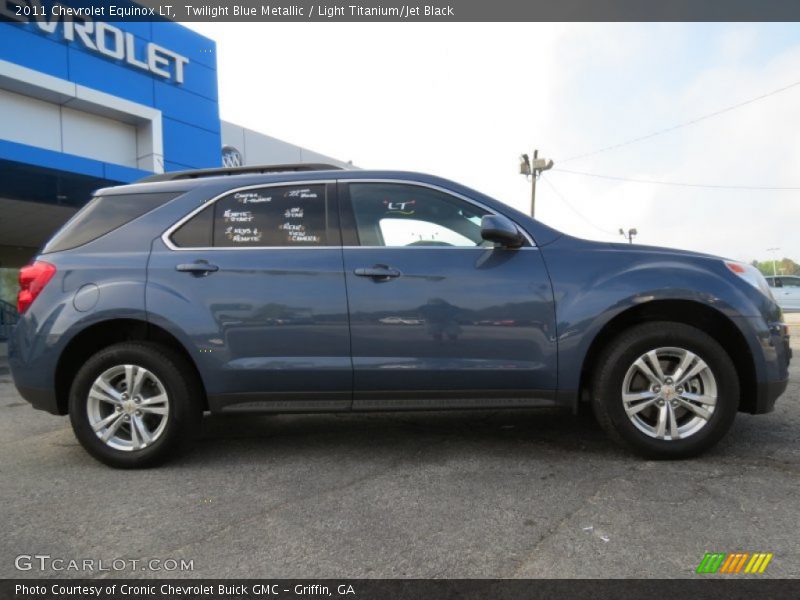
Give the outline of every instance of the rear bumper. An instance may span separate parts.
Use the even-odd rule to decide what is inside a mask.
[[[59,409],[55,393],[52,389],[45,389],[16,385],[18,391],[22,397],[32,405],[34,409],[41,410],[56,415],[66,414]]]
[[[26,334],[31,331],[31,326],[24,316],[13,331],[9,341],[9,354],[8,358],[10,369],[14,384],[20,395],[36,409],[56,415],[66,414],[65,407],[59,408],[55,389],[55,385],[46,385],[51,382],[55,383],[54,361],[52,350],[43,344],[35,345],[29,341],[35,337]]]

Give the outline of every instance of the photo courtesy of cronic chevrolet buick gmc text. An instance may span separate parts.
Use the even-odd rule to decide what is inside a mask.
[[[707,451],[729,430],[737,412],[768,413],[787,386],[789,359],[788,330],[766,281],[754,267],[712,256],[663,248],[587,241],[568,236],[474,190],[433,176],[402,172],[340,170],[324,165],[287,165],[282,167],[223,169],[155,175],[134,184],[102,190],[53,237],[20,275],[19,320],[9,345],[9,360],[17,390],[36,408],[70,417],[77,438],[90,454],[115,468],[156,465],[193,437],[204,413],[378,411],[546,407],[593,411],[603,428],[614,438],[649,458],[685,458]]]

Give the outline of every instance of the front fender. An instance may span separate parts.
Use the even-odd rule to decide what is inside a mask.
[[[754,337],[741,329],[741,320],[762,319],[769,303],[759,304],[760,293],[728,271],[721,259],[696,255],[623,248],[613,245],[585,243],[572,239],[542,249],[553,284],[559,357],[558,378],[559,390],[565,394],[577,393],[585,359],[593,341],[606,325],[624,312],[647,303],[665,300],[697,303],[725,315],[742,333],[752,347]]]

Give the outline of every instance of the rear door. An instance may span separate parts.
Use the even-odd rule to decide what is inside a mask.
[[[224,194],[174,226],[154,243],[148,271],[147,302],[149,319],[187,337],[207,389],[211,410],[333,410],[350,408],[352,379],[346,297],[336,202],[336,188],[333,182],[307,182],[242,188]]]
[[[345,275],[348,289],[354,374],[354,408],[430,408],[486,405],[513,406],[549,404],[556,390],[556,349],[553,296],[540,251],[530,242],[520,249],[495,248],[480,238],[480,218],[491,211],[468,199],[432,186],[410,182],[382,181],[341,181],[340,190]]]

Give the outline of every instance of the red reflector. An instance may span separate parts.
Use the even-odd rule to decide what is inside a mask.
[[[56,268],[52,264],[42,261],[35,261],[35,262],[22,268],[19,274],[19,286],[20,288],[17,299],[17,310],[20,315],[26,311],[38,296],[56,272]]]
[[[746,271],[745,267],[742,265],[738,263],[726,262],[726,266],[733,272],[739,274],[745,273]]]

